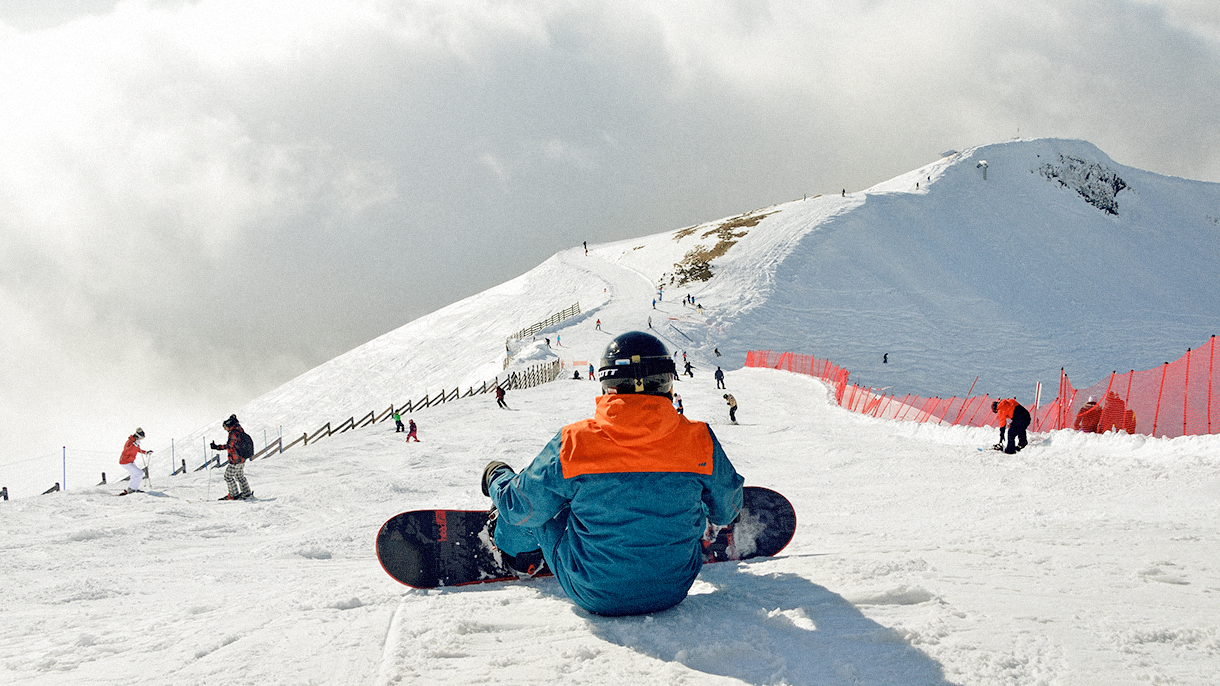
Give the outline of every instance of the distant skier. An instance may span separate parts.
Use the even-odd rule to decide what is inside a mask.
[[[600,319],[597,319],[595,325],[595,330],[599,331],[603,330],[601,328],[601,323]]]
[[[581,378],[579,370],[574,370],[574,376],[571,378],[574,380],[581,380]]]
[[[228,442],[222,445],[212,442],[209,446],[214,450],[228,450],[228,462],[224,474],[224,478],[228,487],[228,494],[218,500],[237,500],[250,498],[254,495],[244,474],[244,462],[253,456],[253,441],[240,425],[236,415],[232,415],[221,424],[228,432]]]
[[[888,364],[888,353],[884,353],[883,356],[883,364]]]
[[[720,527],[734,520],[742,505],[742,481],[709,426],[678,415],[670,401],[675,368],[667,350],[658,338],[638,331],[617,336],[607,347],[598,369],[603,391],[597,398],[594,416],[563,427],[520,474],[505,462],[491,461],[482,472],[482,492],[492,500],[488,534],[508,565],[527,577],[549,568],[565,593],[585,611],[602,615],[625,615],[658,612],[682,602],[703,565],[701,539],[710,523]]]
[[[583,242],[584,252],[587,257],[588,254],[587,241],[585,241]]]
[[[737,424],[735,417],[738,405],[733,395],[727,393],[722,396],[726,401],[729,407],[730,422],[733,424]]]
[[[689,376],[689,377],[693,378],[693,372],[692,370],[694,367],[690,361],[686,361],[684,365],[684,374]]]
[[[678,414],[680,415],[684,415],[684,408],[682,400],[680,395],[674,392],[673,397],[673,403]]]
[[[714,376],[717,384],[717,389],[725,389],[726,387],[724,381],[725,375],[721,368],[717,366]]]
[[[714,354],[717,358],[722,356],[718,348],[714,348],[713,350]]]
[[[992,411],[996,413],[1000,428],[1000,442],[993,446],[997,450],[1001,449],[1008,454],[1014,454],[1028,445],[1026,432],[1031,420],[1029,412],[1013,398],[992,402]],[[1008,432],[1007,446],[1004,447],[1006,427]]]
[[[135,492],[142,492],[140,488],[144,475],[144,470],[135,464],[137,454],[152,455],[152,450],[143,450],[139,445],[141,440],[146,436],[142,428],[137,428],[127,440],[120,456],[119,464],[131,474],[129,487],[123,490],[119,495],[124,495]]]
[[[595,380],[595,369],[593,364],[589,364],[588,371],[588,376],[589,380]]]
[[[506,392],[502,385],[495,388],[495,394],[498,406],[504,409],[511,409],[506,405],[505,398]]]
[[[408,435],[406,438],[406,442],[410,442],[413,438],[416,442],[420,442],[417,436],[417,426],[413,419],[409,419],[409,430]]]
[[[654,299],[652,301],[652,309],[656,309],[656,305],[657,301],[658,300]]]
[[[391,416],[395,422],[396,426],[396,432],[403,432],[405,429],[403,424],[401,420],[401,415],[396,409]]]

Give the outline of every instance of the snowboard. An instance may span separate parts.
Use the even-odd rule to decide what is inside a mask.
[[[378,560],[387,574],[404,585],[423,589],[513,580],[521,577],[506,565],[500,552],[492,545],[486,532],[487,510],[416,510],[399,514],[386,521],[378,533],[376,543]],[[796,527],[795,511],[789,501],[777,492],[762,487],[744,487],[743,492],[743,509],[733,523],[723,528],[709,526],[703,542],[704,562],[717,562],[775,555],[785,548],[792,538]]]

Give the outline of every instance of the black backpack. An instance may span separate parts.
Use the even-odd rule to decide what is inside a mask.
[[[252,439],[248,434],[243,431],[240,436],[237,446],[237,453],[239,458],[243,461],[252,459],[254,454],[254,444]]]

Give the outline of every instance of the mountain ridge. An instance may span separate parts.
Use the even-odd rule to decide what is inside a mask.
[[[647,329],[649,316],[666,342],[702,363],[738,368],[748,349],[783,349],[826,357],[851,370],[855,381],[929,396],[963,394],[977,375],[979,391],[1031,400],[1035,383],[1054,384],[1060,367],[1086,383],[1116,368],[1138,368],[1171,359],[1220,328],[1220,297],[1206,293],[1204,276],[1220,254],[1220,184],[1172,178],[1121,165],[1085,140],[1029,139],[972,147],[858,192],[795,200],[676,230],[560,252],[521,276],[419,318],[325,363],[238,409],[249,421],[291,433],[447,387],[476,385],[505,371],[504,337],[579,300],[583,314],[551,330],[566,347],[512,352],[507,369],[548,359],[596,360],[605,338],[585,335],[597,318],[616,330]],[[715,255],[708,263],[711,278],[679,284],[683,262],[698,252]],[[689,294],[703,307],[660,312],[649,305],[662,286],[662,308]],[[616,292],[617,277],[598,270],[634,272],[630,293]],[[1089,198],[1099,178],[1118,191]],[[443,357],[445,365],[416,363]]]

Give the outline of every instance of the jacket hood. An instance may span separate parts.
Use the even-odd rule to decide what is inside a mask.
[[[682,420],[682,416],[678,414],[670,399],[658,396],[637,394],[604,394],[597,397],[593,422],[595,430],[605,435],[617,444],[627,446],[646,444],[673,432]]]

